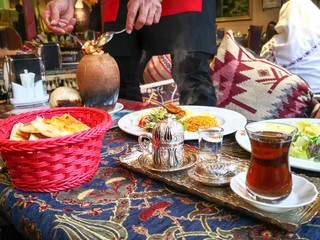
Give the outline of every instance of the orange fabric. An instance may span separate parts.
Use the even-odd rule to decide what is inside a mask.
[[[187,12],[201,12],[202,10],[202,0],[163,0],[162,3],[162,16],[166,16]],[[106,11],[104,11],[104,21],[107,22],[112,22],[116,21],[117,15],[119,8],[120,4],[120,0],[106,0]]]

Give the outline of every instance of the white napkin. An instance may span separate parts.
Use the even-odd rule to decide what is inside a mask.
[[[23,87],[28,88],[32,88],[34,87],[34,83],[35,73],[29,72],[25,68],[24,73],[20,74],[20,76],[21,82]]]
[[[26,92],[26,97],[29,98],[34,98],[35,96],[34,85],[35,73],[29,72],[25,68],[24,73],[20,74],[20,77],[22,85],[25,88]]]

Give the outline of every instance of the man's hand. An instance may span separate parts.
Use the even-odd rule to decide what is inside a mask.
[[[67,32],[71,32],[73,29],[76,22],[76,20],[74,17],[74,9],[75,1],[73,0],[51,0],[46,6],[46,7],[43,13],[42,12],[42,17],[45,23],[50,30],[57,34],[64,34]]]
[[[129,0],[128,4],[127,5],[128,11],[126,23],[126,29],[127,33],[131,33],[134,27],[137,30],[141,29],[144,25],[150,26],[150,25],[158,23],[160,19],[162,10],[161,1],[163,0]]]

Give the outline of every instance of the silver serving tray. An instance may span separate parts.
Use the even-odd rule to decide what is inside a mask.
[[[124,167],[135,172],[141,173],[149,177],[163,182],[166,184],[176,188],[196,195],[208,201],[215,203],[220,206],[229,208],[254,217],[264,222],[276,225],[277,226],[288,231],[296,231],[304,224],[308,223],[316,215],[320,208],[320,199],[319,195],[313,203],[307,206],[283,213],[272,213],[263,211],[254,207],[246,202],[233,192],[229,186],[224,187],[214,186],[206,186],[196,181],[188,176],[188,169],[172,172],[158,172],[152,171],[140,165],[138,161],[138,154],[137,157],[125,162],[124,161],[120,161]],[[304,177],[314,184],[320,193],[320,179],[316,177],[310,177],[300,174],[296,174]],[[230,157],[230,159],[241,162],[247,166],[249,162],[248,158],[246,159],[230,156],[226,153],[225,157]],[[195,151],[195,155],[198,150],[194,147],[187,145],[188,151]]]

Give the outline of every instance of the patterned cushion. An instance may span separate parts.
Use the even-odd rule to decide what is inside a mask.
[[[171,73],[172,65],[170,54],[166,54],[166,55],[153,56],[148,62],[144,70],[143,77],[143,78],[146,84],[147,83],[158,82],[159,81],[171,79],[172,77]]]
[[[219,48],[217,54],[211,64],[212,76],[213,82],[216,88],[218,101],[217,104],[220,107],[230,109],[241,113],[246,116],[248,120],[259,120],[279,118],[302,117],[312,104],[313,94],[307,82],[306,82],[298,76],[290,73],[289,71],[266,60],[257,58],[254,54],[236,42],[233,37],[232,32],[228,30]]]

